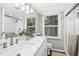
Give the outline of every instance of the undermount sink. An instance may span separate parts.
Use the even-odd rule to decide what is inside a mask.
[[[22,50],[22,47],[25,48],[23,47],[31,49],[34,48],[35,44],[34,42],[30,42],[26,41],[24,42],[19,45],[18,46],[19,50],[21,48]]]
[[[26,46],[24,45],[33,46],[36,44],[32,42],[24,42],[23,45]]]

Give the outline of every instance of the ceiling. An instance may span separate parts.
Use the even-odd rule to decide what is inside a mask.
[[[45,15],[45,14],[57,12],[64,11],[65,13],[76,3],[31,3],[31,5],[37,12]]]
[[[64,11],[65,13],[75,4],[73,3],[30,3],[30,4],[35,10],[37,12],[40,14],[46,15],[45,14],[57,12]],[[15,16],[16,17],[25,17],[26,19],[26,15],[25,11],[19,10],[15,8],[13,7],[15,7],[14,3],[0,3],[0,8],[5,8],[5,13],[11,15]]]

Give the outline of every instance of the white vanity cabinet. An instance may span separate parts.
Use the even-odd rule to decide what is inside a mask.
[[[1,49],[0,52],[0,56],[47,56],[47,40],[44,38],[36,37],[38,38],[30,39],[29,41],[21,40],[21,42],[13,46],[7,47],[9,48]]]
[[[47,40],[45,40],[41,45],[38,50],[35,54],[34,56],[47,56]]]
[[[45,39],[37,39],[33,41],[37,42],[35,44],[36,46],[31,50],[30,50],[26,48],[24,48],[24,49],[21,53],[21,49],[19,53],[17,53],[16,55],[17,57],[17,54],[19,55],[20,54],[22,56],[47,56],[47,40]],[[32,41],[32,43],[33,43],[33,42]],[[29,52],[31,53],[28,53]],[[33,54],[32,55],[32,53],[33,53]]]

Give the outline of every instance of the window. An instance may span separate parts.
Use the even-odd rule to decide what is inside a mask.
[[[58,37],[58,15],[54,15],[52,16],[47,16],[45,20],[45,36],[49,36]]]
[[[27,18],[27,32],[28,30],[30,34],[36,33],[35,32],[35,17],[31,17]]]

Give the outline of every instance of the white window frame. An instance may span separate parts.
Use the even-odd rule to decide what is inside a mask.
[[[57,39],[61,39],[61,14],[60,13],[56,13],[54,14],[50,14],[43,16],[43,35],[47,38],[52,38]],[[45,18],[48,16],[53,16],[54,15],[58,15],[58,25],[52,25],[53,26],[57,26],[58,28],[58,36],[57,37],[53,36],[45,36]],[[46,25],[50,27],[51,25]]]

